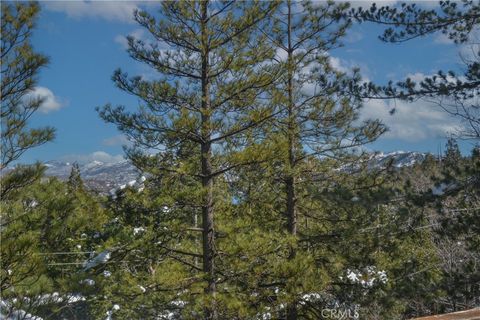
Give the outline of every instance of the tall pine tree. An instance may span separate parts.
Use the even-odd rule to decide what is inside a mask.
[[[17,159],[27,150],[50,141],[54,138],[54,129],[50,127],[32,129],[28,128],[28,121],[34,112],[38,110],[43,102],[42,98],[34,97],[29,95],[35,87],[40,69],[48,64],[48,57],[33,51],[30,40],[40,8],[37,2],[21,3],[2,2],[2,6],[0,55],[1,59],[1,88],[0,92],[1,108],[1,156],[0,169],[4,168]]]
[[[319,208],[312,210],[313,203],[310,192],[305,187],[314,178],[354,160],[352,149],[373,141],[385,131],[384,127],[377,121],[359,121],[361,101],[348,93],[345,89],[359,80],[358,74],[349,76],[333,68],[330,63],[329,51],[341,45],[341,39],[345,34],[350,25],[349,19],[344,19],[349,7],[348,3],[293,1],[288,0],[283,2],[273,19],[273,33],[266,35],[276,50],[276,57],[278,64],[282,69],[282,73],[275,85],[272,95],[272,102],[278,110],[270,137],[276,142],[276,160],[275,181],[282,181],[284,193],[279,196],[284,201],[283,210],[286,221],[285,226],[293,240],[287,260],[294,261],[300,249],[298,242],[300,221],[305,221],[307,215],[315,217],[321,215]],[[298,319],[297,303],[305,293],[300,282],[289,288],[290,301],[287,306],[286,319]],[[305,234],[305,229],[300,232]],[[287,283],[293,280],[294,276]]]
[[[128,157],[142,170],[163,178],[163,186],[170,188],[170,213],[165,219],[183,224],[190,233],[200,231],[202,236],[199,242],[195,240],[185,248],[162,245],[164,249],[178,261],[184,261],[184,266],[196,270],[197,261],[201,259],[202,281],[204,289],[204,319],[219,318],[216,303],[218,292],[217,283],[219,275],[216,265],[219,247],[216,238],[219,232],[215,224],[222,201],[231,202],[216,186],[222,175],[232,169],[255,161],[256,155],[243,143],[253,128],[272,117],[271,108],[261,103],[262,92],[273,82],[273,70],[263,63],[272,56],[272,51],[259,36],[257,28],[276,6],[274,2],[254,2],[166,1],[161,4],[160,17],[158,21],[146,11],[135,12],[135,20],[149,32],[156,42],[148,43],[138,39],[129,38],[129,54],[136,60],[146,64],[159,73],[158,79],[151,81],[137,77],[130,78],[118,69],[112,78],[119,88],[141,99],[142,103],[137,112],[129,112],[123,107],[106,106],[99,111],[103,119],[114,124],[134,142],[134,147],[127,150]],[[198,276],[193,276],[190,287],[198,286]],[[201,224],[195,225],[197,217],[201,217]],[[159,152],[154,155],[147,154],[155,150]],[[191,237],[181,233],[180,238]]]

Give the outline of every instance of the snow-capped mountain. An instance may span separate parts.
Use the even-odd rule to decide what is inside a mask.
[[[119,162],[113,163],[106,163],[99,161],[94,161],[79,165],[81,176],[87,186],[92,189],[102,193],[106,193],[126,185],[131,185],[141,178],[141,174],[128,160]],[[64,180],[68,179],[73,165],[72,163],[53,160],[45,163],[47,176],[54,176]]]
[[[114,163],[105,163],[100,161],[96,161],[80,164],[80,170],[82,178],[87,186],[91,189],[107,194],[117,189],[122,189],[128,186],[138,186],[142,184],[145,179],[138,170],[128,160]],[[407,167],[424,161],[427,155],[427,153],[397,151],[389,153],[377,153],[372,155],[369,166],[372,168],[380,168],[385,167],[391,162],[392,166],[398,168]],[[52,160],[44,163],[47,168],[46,173],[47,176],[54,176],[64,180],[68,179],[72,169],[73,163]]]
[[[391,163],[392,166],[398,168],[412,166],[417,163],[422,163],[425,159],[427,155],[426,153],[397,151],[396,152],[386,153],[381,152],[373,155],[372,158],[372,166],[376,168],[385,167]]]
[[[362,158],[362,159],[355,162],[345,164],[334,170],[349,172],[353,173],[358,171],[360,169],[365,167],[370,170],[384,169],[388,167],[390,168],[399,169],[404,167],[408,167],[412,166],[417,163],[422,163],[426,158],[428,154],[427,153],[413,152],[396,151],[391,153],[376,152],[368,154],[366,158]]]

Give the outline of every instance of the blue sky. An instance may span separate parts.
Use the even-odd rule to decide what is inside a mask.
[[[55,141],[28,151],[23,155],[22,162],[45,161],[55,159],[80,162],[94,160],[109,162],[121,160],[123,153],[122,146],[126,141],[113,125],[103,123],[94,108],[109,103],[136,106],[138,101],[115,87],[111,79],[114,70],[119,67],[133,74],[147,75],[151,72],[148,68],[133,61],[126,52],[124,37],[129,34],[144,38],[147,33],[131,19],[132,10],[139,7],[154,10],[155,2],[85,2],[52,1],[42,3],[42,9],[33,39],[33,47],[37,50],[51,57],[51,64],[41,72],[37,92],[47,98],[45,105],[31,120],[32,126],[51,125],[57,128],[57,137]],[[330,52],[332,64],[342,70],[357,66],[361,68],[363,76],[380,84],[410,76],[418,79],[442,69],[460,70],[461,65],[459,52],[465,49],[453,44],[440,35],[423,38],[398,45],[381,43],[377,37],[382,31],[377,25],[366,24],[354,26],[345,40],[345,46]],[[461,124],[455,119],[421,101],[409,104],[397,101],[395,115],[389,115],[390,106],[385,101],[370,101],[365,103],[361,117],[379,117],[389,126],[390,131],[376,142],[368,146],[369,149],[387,152],[397,150],[431,152],[437,153],[439,146],[444,147],[447,134]],[[470,143],[463,143],[462,148],[465,153],[472,148]],[[366,1],[355,4],[370,4]],[[423,3],[430,6],[434,3]]]

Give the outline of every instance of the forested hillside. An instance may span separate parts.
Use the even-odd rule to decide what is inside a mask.
[[[112,85],[135,99],[136,105],[109,103],[96,108],[99,117],[126,137],[125,161],[112,163],[21,162],[24,153],[56,139],[53,126],[38,127],[32,119],[43,110],[44,98],[32,94],[49,62],[48,52],[37,52],[30,41],[42,8],[38,2],[1,2],[1,222],[0,319],[407,319],[480,307],[480,163],[479,48],[475,38],[480,22],[480,5],[475,1],[445,2],[429,7],[409,3],[388,5],[340,1],[162,1],[152,10],[134,10],[133,19],[150,40],[129,35],[125,45],[132,62],[154,71],[154,76],[131,74],[127,65],[113,71]],[[364,76],[359,68],[339,68],[332,60],[331,51],[348,43],[354,24],[381,26],[383,33],[367,35],[393,45],[438,33],[459,45],[470,45],[473,53],[458,70],[441,70],[432,76],[379,84]],[[364,117],[369,101],[427,102],[462,122],[461,130],[450,132],[444,150],[436,154],[417,152],[382,152],[370,149],[373,143],[389,132],[389,127],[376,117]],[[469,141],[469,152],[461,152],[458,142]]]

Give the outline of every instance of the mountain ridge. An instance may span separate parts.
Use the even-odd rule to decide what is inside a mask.
[[[145,179],[142,174],[142,172],[132,165],[128,160],[124,160],[117,162],[105,162],[94,160],[93,161],[79,164],[80,173],[83,180],[88,188],[99,192],[102,194],[113,194],[115,190],[122,189],[126,187],[141,184]],[[391,164],[395,168],[400,168],[412,166],[417,163],[423,162],[426,158],[428,153],[408,151],[395,151],[386,153],[380,152],[372,153],[370,158],[371,164],[368,166],[373,169],[381,168]],[[44,163],[47,168],[45,174],[51,177],[56,177],[62,180],[67,180],[72,169],[74,163],[65,161],[55,160],[51,160]]]
[[[112,163],[105,163],[95,160],[94,161],[80,165],[80,173],[85,182],[88,187],[103,193],[111,193],[116,189],[122,189],[127,185],[131,186],[137,184],[137,181],[143,180],[140,171],[131,164],[128,160]],[[387,153],[380,152],[376,153],[372,153],[371,159],[372,163],[371,168],[381,168],[390,164],[396,168],[408,167],[425,160],[427,153],[404,151],[396,151]],[[73,165],[65,161],[63,167],[55,167],[51,164],[63,164],[54,160],[44,163],[48,168],[46,174],[50,176],[55,176],[61,179],[67,179]]]

